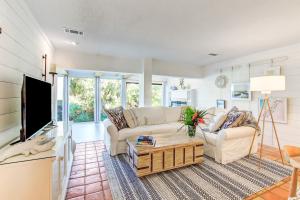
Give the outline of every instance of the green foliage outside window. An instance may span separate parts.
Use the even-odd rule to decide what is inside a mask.
[[[163,94],[163,88],[162,84],[153,84],[152,87],[152,106],[162,106]]]
[[[140,87],[138,83],[132,83],[128,82],[126,85],[126,101],[127,99],[126,107],[129,108],[134,108],[139,106],[139,87]]]
[[[91,78],[72,78],[70,79],[69,94],[69,114],[70,120],[72,120],[75,122],[86,122],[93,121],[94,119],[94,106],[95,94],[94,90],[95,80]]]
[[[119,80],[101,79],[101,102],[103,107],[107,109],[115,108],[116,107],[121,106],[121,81]]]
[[[106,109],[111,109],[116,107],[121,106],[121,82],[120,80],[106,79],[102,79],[101,82],[101,101],[102,107],[104,107]],[[102,121],[108,117],[106,115],[103,111],[101,114],[101,121]]]
[[[95,78],[70,78],[69,95],[69,112],[70,120],[73,120],[75,122],[85,122],[94,121],[94,114],[95,92]],[[101,86],[100,90],[101,98],[101,103],[104,108],[109,109],[121,106],[121,80],[105,79],[101,79]],[[132,83],[128,82],[126,85],[126,100],[127,98],[126,107],[129,108],[139,107],[139,93],[140,91],[138,83]],[[163,86],[160,84],[152,84],[152,106],[161,106],[163,97]],[[102,121],[106,119],[106,115],[102,112],[100,117]],[[59,105],[61,107],[63,106]],[[59,116],[61,118],[63,117]]]

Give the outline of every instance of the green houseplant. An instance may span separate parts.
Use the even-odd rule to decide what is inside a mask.
[[[196,132],[196,128],[199,123],[203,124],[205,123],[204,118],[207,114],[207,111],[205,110],[198,110],[189,106],[190,107],[185,108],[183,117],[184,116],[183,120],[185,126],[186,125],[188,129],[188,134],[190,137],[194,137]]]

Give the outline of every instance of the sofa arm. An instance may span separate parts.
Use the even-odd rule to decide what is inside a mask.
[[[114,139],[117,139],[118,137],[118,130],[116,126],[108,119],[105,119],[103,122],[103,123],[105,130],[110,136],[111,137]]]
[[[238,138],[242,138],[246,137],[253,136],[255,132],[255,129],[251,127],[248,127],[245,126],[241,127],[237,127],[233,128],[223,129],[219,132],[219,134],[224,140],[228,140]]]

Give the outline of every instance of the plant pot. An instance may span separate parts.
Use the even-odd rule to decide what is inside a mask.
[[[196,126],[194,126],[188,125],[188,136],[190,137],[194,137],[196,133]]]

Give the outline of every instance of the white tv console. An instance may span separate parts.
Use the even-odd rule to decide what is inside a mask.
[[[39,153],[35,155],[25,156],[21,155],[10,158],[0,164],[0,198],[10,200],[64,200],[65,198],[68,181],[71,170],[73,158],[72,148],[73,144],[71,127],[63,124],[57,124],[59,125],[46,133],[49,134],[55,138],[56,142],[55,146],[49,151]],[[10,148],[8,146],[3,148]]]

